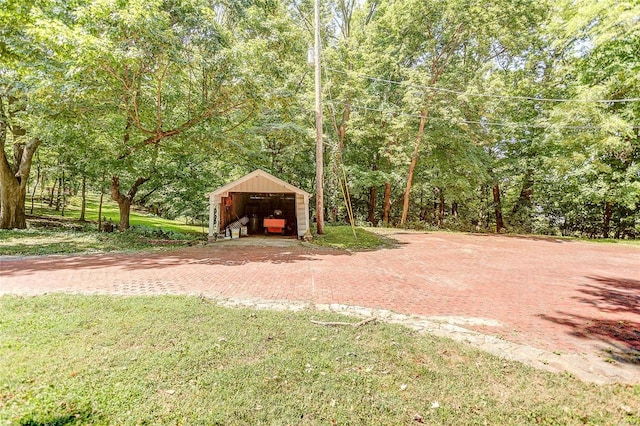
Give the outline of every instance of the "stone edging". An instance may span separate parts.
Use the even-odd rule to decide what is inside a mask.
[[[443,321],[442,317],[426,317],[400,314],[387,310],[337,304],[320,304],[286,301],[271,301],[259,299],[209,299],[219,306],[234,308],[248,308],[262,310],[289,311],[297,312],[307,310],[313,310],[338,313],[359,318],[375,317],[384,322],[403,325],[420,333],[429,334],[469,344],[484,351],[505,359],[520,362],[538,369],[556,373],[568,373],[585,382],[600,384],[620,383],[631,384],[640,384],[640,371],[632,366],[606,362],[603,358],[588,354],[571,353],[571,354],[556,353],[511,342],[452,324]]]

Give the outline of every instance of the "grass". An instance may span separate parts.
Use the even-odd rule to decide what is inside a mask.
[[[189,225],[173,220],[164,219],[148,213],[132,208],[130,216],[130,224],[133,226],[143,226],[159,228],[169,231],[182,232],[203,233],[202,226]],[[102,215],[115,224],[119,223],[119,212],[118,205],[106,195],[103,200]],[[95,194],[88,194],[85,217],[89,221],[98,222],[99,199],[99,195]],[[81,199],[79,196],[69,197],[67,206],[65,208],[65,217],[73,219],[79,219],[81,208]],[[42,216],[61,217],[61,212],[49,207],[47,203],[42,203],[36,202],[34,205],[34,215]],[[27,203],[27,209],[30,210],[30,199]]]
[[[620,244],[633,245],[640,246],[640,239],[630,240],[632,239],[623,239],[603,238],[595,239],[579,238],[575,239],[586,242],[602,243],[609,244]]]
[[[23,425],[68,424],[374,424],[386,425],[420,424],[640,424],[638,405],[640,386],[600,386],[584,384],[566,375],[553,375],[495,357],[448,340],[419,335],[398,325],[370,323],[360,328],[330,328],[311,324],[309,319],[342,320],[339,316],[309,311],[298,313],[257,311],[222,308],[196,297],[126,297],[49,295],[30,298],[3,296],[0,300],[0,423]]]
[[[192,244],[197,240],[198,236],[191,234],[168,233],[156,234],[158,230],[146,228],[131,229],[125,232],[103,233],[92,230],[81,230],[63,227],[51,228],[32,228],[25,230],[0,230],[0,255],[16,255],[21,256],[34,255],[122,252],[148,250],[158,250],[166,248],[184,246]]]
[[[35,217],[28,218],[28,230],[0,230],[0,255],[39,255],[112,252],[117,251],[135,251],[167,248],[187,245],[204,238],[202,228],[160,218],[141,212],[131,211],[131,229],[122,233],[118,232],[108,233],[98,232],[96,222],[80,222],[80,197],[72,197],[65,210],[65,217],[61,217],[61,212],[48,207],[34,208]],[[118,207],[113,201],[107,201],[103,206],[102,215],[116,224],[119,219]],[[88,221],[98,221],[98,198],[94,195],[88,197],[86,216]]]
[[[391,246],[394,244],[392,240],[370,232],[361,226],[355,228],[357,238],[354,238],[353,231],[351,226],[325,226],[323,235],[314,234],[313,243],[320,246],[352,250],[373,250]]]

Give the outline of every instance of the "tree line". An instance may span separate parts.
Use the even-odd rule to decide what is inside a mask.
[[[635,2],[582,0],[540,1],[330,0],[322,3],[325,194],[325,218],[336,223],[349,221],[344,193],[349,194],[356,222],[374,225],[557,234],[593,237],[635,238],[640,230],[640,7]],[[0,228],[24,228],[33,197],[64,205],[65,190],[99,192],[119,203],[121,230],[128,228],[131,205],[141,203],[162,216],[200,218],[208,212],[205,193],[259,167],[314,193],[314,144],[313,71],[306,63],[306,52],[313,39],[313,3],[307,0],[71,0],[5,0],[0,17]]]

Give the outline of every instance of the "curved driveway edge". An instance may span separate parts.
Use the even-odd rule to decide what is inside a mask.
[[[377,251],[356,253],[310,247],[302,244],[255,244],[250,237],[245,244],[218,243],[203,247],[156,253],[34,257],[22,259],[0,257],[0,294],[36,295],[51,292],[134,295],[176,294],[199,295],[224,303],[243,301],[255,307],[304,306],[319,309],[331,307],[345,313],[369,310],[385,320],[400,322],[419,330],[466,341],[495,354],[553,371],[567,371],[587,381],[640,383],[640,247],[621,245],[488,235],[396,232],[390,236],[398,241],[397,247]]]

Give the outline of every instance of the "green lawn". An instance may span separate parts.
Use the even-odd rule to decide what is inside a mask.
[[[169,220],[138,210],[133,207],[130,216],[130,224],[133,226],[145,226],[159,228],[170,231],[183,232],[203,233],[203,226],[188,225],[179,221]],[[119,211],[118,206],[109,196],[105,195],[103,202],[102,215],[115,224],[119,223]],[[99,194],[88,194],[85,217],[88,220],[98,222],[99,200]],[[65,208],[65,217],[79,220],[81,208],[81,198],[77,196],[69,198],[69,202]],[[47,203],[39,203],[37,200],[34,204],[34,215],[61,217],[61,212],[49,207]],[[30,200],[27,201],[27,211],[30,211]]]
[[[355,321],[330,314],[308,311],[300,313],[256,311],[218,307],[204,299],[192,297],[125,297],[52,295],[29,298],[0,296],[0,423],[23,425],[104,424],[355,424],[395,425],[432,424],[640,424],[640,386],[587,385],[569,376],[541,372],[515,362],[506,361],[449,340],[420,335],[400,326],[373,322],[359,328],[332,328],[311,324],[310,319]]]
[[[199,236],[192,233],[185,234],[172,232],[168,233],[152,228],[132,229],[123,233],[118,232],[108,233],[98,232],[94,230],[79,230],[62,226],[55,228],[43,228],[35,227],[25,230],[0,230],[0,255],[41,255],[91,253],[120,252],[147,250],[157,250],[194,244],[198,240],[204,240]]]
[[[28,230],[0,230],[0,255],[35,255],[89,253],[98,253],[120,251],[154,250],[193,244],[199,240],[204,242],[206,230],[199,226],[186,225],[178,221],[168,220],[138,211],[132,210],[131,217],[131,228],[125,232],[106,233],[97,231],[99,197],[91,194],[88,198],[86,213],[86,219],[93,222],[80,222],[80,197],[72,197],[65,209],[65,216],[61,217],[61,212],[44,205],[41,209],[39,203],[35,203],[34,216],[28,219]],[[120,219],[117,204],[106,198],[102,211],[102,216],[117,224]],[[26,209],[30,209],[29,202]]]
[[[373,250],[391,246],[395,243],[387,238],[367,231],[365,227],[355,227],[356,235],[354,238],[352,226],[342,226],[324,226],[324,235],[318,235],[314,233],[313,243],[320,246],[337,248],[341,249],[358,250]]]

